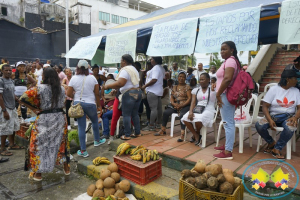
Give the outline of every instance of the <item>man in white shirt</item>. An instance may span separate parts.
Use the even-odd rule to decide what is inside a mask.
[[[198,70],[194,70],[193,73],[196,79],[197,79],[197,83],[199,83],[199,81],[198,81],[200,76],[202,73],[206,73],[205,69],[204,71],[203,69],[203,65],[204,64],[200,63],[198,65]]]
[[[216,73],[217,69],[216,66],[212,65],[210,68],[210,73],[209,71],[210,78],[215,77],[216,79]]]

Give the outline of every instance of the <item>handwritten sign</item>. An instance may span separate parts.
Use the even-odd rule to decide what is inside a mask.
[[[130,31],[114,34],[108,35],[106,39],[105,55],[104,59],[104,63],[107,64],[116,63],[120,63],[121,59],[121,57],[125,54],[130,54],[135,61],[136,52],[137,32],[137,30],[132,30],[134,31]]]
[[[290,0],[286,1],[283,1],[282,3],[280,16],[279,27],[278,39],[278,43],[285,44],[300,44],[300,0]]]
[[[67,58],[81,59],[85,59],[92,60],[99,46],[102,39],[102,36],[98,36],[100,37],[93,37],[83,38],[78,41],[77,42],[65,56]]]
[[[220,51],[221,45],[224,41],[233,41],[236,45],[238,51],[257,50],[260,15],[260,7],[252,7],[221,13],[215,15],[205,16],[200,18],[199,32],[196,44],[195,52],[200,53],[211,53]]]
[[[161,56],[184,55],[189,55],[193,53],[195,44],[197,27],[198,22],[198,18],[190,18],[192,19],[187,19],[172,21],[153,26],[153,29],[149,45],[146,54],[152,56]]]

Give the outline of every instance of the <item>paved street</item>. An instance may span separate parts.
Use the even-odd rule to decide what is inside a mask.
[[[43,180],[40,182],[33,181],[28,179],[29,172],[23,171],[24,165],[24,150],[19,151],[14,151],[14,155],[10,157],[10,161],[5,163],[1,163],[0,172],[0,199],[3,200],[17,199],[36,200],[43,200],[47,199],[52,200],[67,200],[72,199],[76,197],[85,192],[88,185],[94,182],[92,179],[78,173],[76,169],[76,164],[73,160],[71,163],[71,170],[72,172],[70,176],[65,176],[63,173],[62,168],[56,167],[53,173],[43,174]]]

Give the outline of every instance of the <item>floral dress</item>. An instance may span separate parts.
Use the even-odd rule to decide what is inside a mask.
[[[56,113],[52,113],[42,114],[38,115],[32,127],[30,138],[30,143],[28,149],[26,153],[25,170],[31,169],[32,172],[38,173],[42,173],[49,172],[53,171],[55,164],[62,164],[65,162],[69,163],[69,142],[67,138],[67,125],[65,115],[63,112],[58,112]],[[59,109],[64,107],[65,96],[65,92],[63,86],[62,89],[61,94],[59,97],[58,105],[51,109],[51,99],[52,95],[51,86],[44,84],[40,85],[32,88],[24,93],[20,99],[24,102],[42,110]]]

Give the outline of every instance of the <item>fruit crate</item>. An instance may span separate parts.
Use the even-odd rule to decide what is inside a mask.
[[[149,161],[144,164],[142,161],[136,161],[131,159],[130,156],[114,156],[114,162],[118,165],[120,176],[121,176],[129,180],[140,185],[145,185],[157,179],[162,176],[162,159],[160,158],[159,160],[153,161]]]
[[[179,184],[179,199],[182,200],[229,200],[243,200],[244,188],[243,184],[242,184],[235,189],[235,190],[232,195],[209,191],[203,190],[198,189],[192,185],[188,183],[181,178]]]

